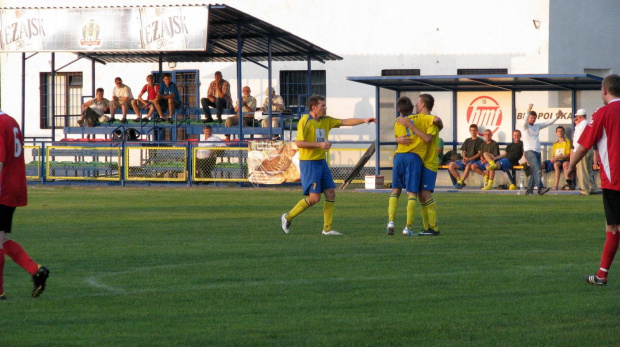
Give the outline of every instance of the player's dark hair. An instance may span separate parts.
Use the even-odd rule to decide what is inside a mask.
[[[154,81],[155,81],[155,78],[153,74],[148,74],[150,75],[147,75],[146,79],[148,80],[150,79]]]
[[[425,105],[428,110],[428,111],[432,111],[434,104],[435,101],[433,96],[429,94],[422,94],[418,97],[421,98]]]
[[[478,129],[478,125],[474,123],[475,124],[470,124],[469,129],[474,128],[477,130]]]
[[[398,100],[397,105],[399,111],[402,115],[406,116],[412,113],[413,109],[413,105],[411,100],[409,97],[405,96],[401,96]]]
[[[616,74],[611,74],[604,78],[602,85],[611,95],[616,96],[620,96],[620,76]]]
[[[162,79],[166,77],[171,78],[172,78],[171,74],[169,73],[165,73],[164,75],[163,73]]]
[[[97,88],[96,90],[97,94],[99,92],[104,93],[104,89],[102,88]]]
[[[519,135],[523,135],[522,134],[520,130],[514,130],[513,133],[516,132],[520,133],[519,134]]]
[[[561,126],[557,126],[556,129],[556,133],[558,129],[561,129],[565,131],[565,128],[564,127],[560,125]]]
[[[529,117],[529,115],[536,116],[537,118],[537,113],[534,111],[530,111],[528,115]]]
[[[312,110],[312,108],[318,105],[320,101],[325,101],[325,98],[321,96],[315,95],[313,96],[311,96],[308,101],[308,106],[309,110]]]

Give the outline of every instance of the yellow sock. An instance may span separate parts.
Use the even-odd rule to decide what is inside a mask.
[[[429,223],[428,209],[427,206],[428,200],[425,204],[420,203],[421,211],[422,218],[424,230],[428,230],[430,226]]]
[[[488,186],[490,187],[494,186],[493,185],[494,180],[490,180],[489,178],[488,182]]]
[[[388,221],[394,221],[398,205],[399,194],[392,193],[390,196],[389,200],[388,209]]]
[[[334,209],[334,201],[331,201],[325,200],[324,205],[323,211],[324,213],[324,228],[323,230],[328,232],[332,230],[333,217]]]
[[[408,198],[407,209],[407,228],[411,229],[413,226],[414,219],[415,215],[415,207],[417,202],[417,198],[413,196]]]
[[[436,205],[434,199],[431,198],[423,204],[422,203],[422,208],[424,208],[427,210],[429,227],[426,227],[426,223],[424,228],[431,228],[436,231],[438,231],[438,225],[437,218]]]
[[[286,216],[287,220],[290,221],[295,217],[304,211],[309,207],[311,206],[306,197],[305,199],[300,200],[296,205]]]

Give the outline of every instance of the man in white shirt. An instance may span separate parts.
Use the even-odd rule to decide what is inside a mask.
[[[122,83],[122,79],[119,77],[115,77],[115,88],[113,89],[113,93],[112,100],[110,104],[110,111],[111,121],[115,120],[115,108],[121,108],[122,112],[122,119],[119,121],[122,123],[126,123],[127,112],[131,107],[131,101],[133,98],[132,92],[130,88]]]
[[[563,115],[562,111],[558,110],[555,118],[535,124],[537,117],[537,113],[532,110],[534,104],[530,104],[527,112],[528,116],[522,127],[523,135],[522,133],[523,148],[526,160],[531,169],[531,173],[528,188],[525,195],[532,195],[533,193],[534,186],[538,186],[538,194],[543,195],[551,189],[543,186],[541,178],[541,149],[539,137],[540,130],[549,126],[557,121],[557,119]]]
[[[219,150],[214,150],[198,149],[196,155],[196,173],[198,178],[211,178],[211,171],[216,163]],[[203,129],[204,139],[205,142],[201,142],[197,147],[222,147],[226,145],[219,136],[212,136],[212,127],[209,125],[205,125]]]
[[[593,150],[589,150],[581,161],[576,165],[577,185],[580,187],[582,195],[596,194],[598,190],[592,175],[593,174],[594,156]],[[573,150],[571,154],[571,159],[577,147],[580,136],[587,125],[587,113],[585,109],[580,109],[575,113],[574,120],[576,125],[574,129],[573,144]]]

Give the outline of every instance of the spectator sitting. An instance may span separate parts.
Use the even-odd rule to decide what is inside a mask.
[[[87,127],[92,127],[96,126],[99,120],[103,121],[107,121],[109,118],[103,114],[108,111],[110,102],[109,100],[103,97],[104,93],[104,88],[97,88],[96,93],[96,97],[90,100],[85,102],[82,106],[82,113],[81,118],[76,122],[81,126],[85,122]]]
[[[210,83],[207,94],[207,97],[201,99],[201,104],[206,117],[205,122],[213,122],[212,113],[211,115],[210,107],[216,108],[216,115],[219,123],[222,123],[222,115],[223,109],[232,109],[232,101],[229,82],[223,79],[222,73],[220,71],[216,71],[214,75],[214,80]]]
[[[482,133],[485,139],[483,143],[480,148],[482,154],[478,160],[472,163],[468,164],[470,166],[470,170],[472,170],[478,174],[484,176],[484,184],[483,188],[487,186],[488,182],[488,175],[486,171],[487,170],[488,162],[484,156],[485,153],[489,153],[494,156],[499,155],[499,146],[496,141],[491,138],[493,134],[491,130],[487,129]]]
[[[196,154],[196,171],[197,177],[202,178],[211,178],[211,171],[216,163],[217,157],[217,151],[213,150],[209,150],[199,149]],[[203,129],[204,139],[205,142],[200,143],[197,147],[221,147],[225,146],[220,137],[212,135],[212,127],[209,125],[205,125]]]
[[[115,83],[116,85],[113,91],[112,101],[110,103],[110,121],[115,121],[115,112],[116,108],[121,108],[122,112],[122,118],[119,122],[124,123],[128,122],[126,119],[128,110],[131,106],[131,102],[133,98],[132,92],[130,87],[122,83],[122,79],[119,77],[115,77]]]
[[[444,142],[442,138],[440,137],[438,138],[437,147],[437,153],[438,159],[440,164],[443,163],[444,157]]]
[[[551,190],[558,190],[558,186],[560,177],[560,172],[567,169],[569,165],[570,154],[572,146],[571,141],[565,138],[565,130],[563,126],[558,126],[556,129],[557,141],[553,143],[552,150],[552,156],[549,160],[545,160],[543,163],[542,169],[547,173],[551,171],[555,171],[555,182]],[[566,176],[566,183],[561,189],[567,189],[574,190],[573,180]]]
[[[268,112],[269,108],[269,101],[271,98],[272,106],[272,112],[280,112],[284,111],[284,101],[282,97],[276,94],[275,89],[271,88],[267,88],[265,92],[267,96],[265,98],[263,105],[260,110],[264,112]],[[280,117],[272,117],[271,122],[272,127],[279,127]],[[267,117],[262,120],[262,127],[269,127],[269,117]]]
[[[466,186],[464,181],[467,177],[471,168],[468,164],[477,160],[481,155],[480,146],[485,142],[478,137],[478,126],[475,124],[471,124],[468,129],[472,137],[465,140],[461,147],[462,155],[462,160],[451,162],[449,166],[450,177],[455,188],[460,189]],[[457,170],[464,170],[464,176],[460,177]]]
[[[156,101],[154,104],[155,107],[162,120],[165,120],[164,114],[163,107],[167,107],[169,112],[169,116],[167,120],[172,123],[172,119],[176,108],[177,110],[181,105],[181,101],[179,92],[176,84],[172,81],[171,74],[167,73],[163,75],[163,83],[159,84],[158,92],[156,97]]]
[[[157,94],[160,85],[155,84],[155,80],[153,75],[148,75],[146,78],[147,82],[142,89],[137,99],[131,100],[131,104],[134,111],[137,116],[136,121],[142,121],[140,109],[147,109],[148,113],[144,120],[149,120],[154,111],[154,105]],[[142,99],[142,96],[147,92],[147,99]],[[160,119],[164,116],[160,114]]]
[[[515,130],[512,135],[513,141],[512,143],[507,145],[505,150],[501,155],[494,156],[487,152],[483,154],[488,163],[487,169],[488,179],[488,184],[482,190],[489,190],[493,189],[493,183],[495,175],[495,171],[499,168],[506,172],[508,172],[513,166],[518,165],[519,161],[523,156],[524,153],[523,148],[523,143],[521,140],[521,130]],[[508,190],[517,190],[515,179],[512,175],[508,175],[511,182]]]
[[[256,108],[256,99],[250,95],[251,91],[250,87],[246,86],[242,89],[243,96],[242,101],[243,106],[242,110],[244,122],[244,125],[251,126],[253,122],[254,118],[254,112]],[[234,111],[238,114],[227,118],[225,124],[226,127],[231,127],[239,124],[239,119],[238,115],[239,109],[238,102],[236,102]],[[231,139],[230,138],[230,134],[225,135],[227,140]]]

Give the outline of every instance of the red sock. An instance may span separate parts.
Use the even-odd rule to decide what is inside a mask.
[[[38,264],[34,262],[26,252],[16,241],[8,240],[3,244],[4,252],[7,255],[15,262],[31,274],[35,274],[38,269]]]
[[[606,232],[606,241],[604,245],[603,251],[600,264],[600,268],[597,274],[598,278],[607,278],[607,273],[613,261],[615,255],[618,249],[620,240],[620,233]]]
[[[0,295],[4,293],[3,286],[3,271],[5,262],[4,251],[3,249],[0,249]]]

